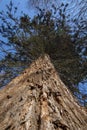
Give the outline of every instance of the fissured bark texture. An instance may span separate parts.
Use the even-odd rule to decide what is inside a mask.
[[[24,71],[21,75],[12,80],[6,87],[1,90],[0,91],[0,130],[87,130],[87,114],[85,110],[80,106],[79,105],[65,85],[64,85],[51,62],[49,56],[46,55],[39,58],[39,59],[32,63],[30,67]]]

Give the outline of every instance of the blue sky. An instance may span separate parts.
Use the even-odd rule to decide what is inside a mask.
[[[34,14],[36,10],[33,9],[31,5],[29,7],[29,0],[13,0],[11,1],[15,4],[14,5],[18,7],[18,15],[20,15],[21,11],[22,11],[26,13],[30,15],[28,16],[32,17],[33,13]],[[0,0],[0,12],[2,10],[6,10],[6,5],[8,4],[9,5],[10,0]],[[59,0],[57,4],[58,4],[58,5],[62,3],[62,2],[67,3],[67,2],[72,4],[71,6],[74,6],[76,1],[81,1],[79,0],[75,0],[75,2],[73,2],[73,0],[60,0],[62,1]],[[70,2],[72,1],[72,3]],[[70,7],[70,8],[71,8],[72,7]],[[74,11],[74,10],[73,9],[73,11]],[[76,13],[76,10],[75,11]],[[73,15],[73,14],[72,13],[72,15]]]
[[[14,5],[14,6],[18,7],[17,14],[17,16],[20,16],[22,11],[26,13],[27,15],[28,13],[31,18],[34,14],[36,12],[33,10],[31,9],[33,8],[29,9],[31,7],[27,4],[29,4],[28,0],[12,0],[12,1]],[[0,0],[0,13],[3,9],[4,13],[6,10],[6,5],[9,5],[10,1],[11,0]],[[5,54],[0,51],[0,59],[4,57]],[[6,39],[1,36],[0,35],[0,39],[4,39],[5,42],[7,42],[7,39]],[[11,49],[9,47],[5,46],[2,47],[6,49],[5,50]],[[1,20],[0,23],[1,25]],[[0,48],[1,48],[1,47],[0,46]]]
[[[15,4],[14,5],[18,7],[18,14],[19,16],[22,10],[24,12],[27,13],[32,17],[33,12],[34,14],[34,10],[30,9],[29,8],[28,4],[28,0],[13,0],[11,1]],[[9,5],[10,0],[0,0],[0,12],[2,10],[6,10],[6,5],[8,4]]]

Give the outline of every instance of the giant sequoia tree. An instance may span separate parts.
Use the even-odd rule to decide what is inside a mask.
[[[76,84],[83,79],[86,75],[86,69],[85,69],[87,65],[86,60],[81,59],[81,57],[78,53],[82,52],[81,48],[84,44],[80,42],[78,42],[81,41],[80,36],[78,41],[78,38],[79,34],[78,31],[73,32],[74,35],[72,35],[72,29],[69,23],[70,23],[71,19],[70,20],[70,15],[66,13],[67,8],[68,4],[63,5],[65,4],[62,3],[60,7],[57,8],[54,4],[52,5],[51,9],[42,9],[38,7],[38,12],[32,19],[27,15],[29,14],[22,14],[19,19],[19,17],[16,17],[17,8],[12,6],[14,5],[10,1],[10,5],[7,8],[7,12],[2,12],[0,13],[0,17],[2,21],[2,23],[0,27],[0,31],[1,35],[5,38],[7,38],[7,42],[0,40],[1,48],[2,50],[5,54],[5,58],[2,59],[0,63],[2,68],[4,67],[5,72],[6,72],[3,78],[5,79],[5,78],[10,80],[12,78],[24,68],[27,66],[40,55],[42,55],[45,53],[49,54],[52,60],[62,79],[69,87],[75,95],[77,92],[77,87],[75,87]],[[74,20],[73,21],[74,25],[78,26],[77,25],[77,23],[76,19]],[[3,46],[7,46],[8,50],[4,49]],[[7,82],[5,81],[4,83],[2,79],[2,81],[1,86]],[[2,65],[5,64],[4,66]]]
[[[50,59],[48,55],[44,55],[39,58],[34,62],[33,62],[29,68],[25,70],[22,74],[11,81],[4,89],[0,91],[0,130],[13,130],[11,129],[18,130],[87,130],[87,113],[84,108],[83,108],[77,104],[76,100],[75,100],[70,92],[63,83],[57,73],[54,67],[50,61]]]

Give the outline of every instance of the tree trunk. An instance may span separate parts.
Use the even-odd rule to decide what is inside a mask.
[[[33,63],[32,63],[30,67],[24,71],[21,75],[12,80],[7,86],[0,91],[0,130],[87,130],[87,114],[85,110],[85,109],[78,105],[77,101],[74,98],[70,92],[67,88],[63,83],[58,75],[51,62],[49,56],[45,55],[46,56],[41,57]]]

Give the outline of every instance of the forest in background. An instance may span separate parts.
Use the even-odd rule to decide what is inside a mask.
[[[37,2],[34,0],[29,0],[28,6],[29,5],[31,1],[32,8],[36,10],[37,13],[35,13],[32,19],[28,14],[23,13],[22,12],[20,17],[16,15],[19,7],[15,7],[15,6],[12,1],[7,6],[7,11],[4,11],[0,12],[1,25],[0,26],[0,33],[2,37],[0,40],[0,54],[4,55],[0,61],[0,68],[3,72],[0,76],[0,87],[4,86],[9,82],[16,76],[20,74],[22,70],[23,70],[30,65],[32,61],[33,61],[41,55],[44,55],[46,52],[50,56],[52,61],[60,76],[64,83],[68,86],[71,91],[83,104],[85,107],[87,104],[87,95],[80,92],[78,87],[78,83],[87,79],[87,25],[87,2],[86,0],[82,1],[77,1],[72,7],[73,0],[70,2],[65,3],[61,2],[60,4],[58,0],[54,0],[53,4],[50,1],[44,0],[43,1],[39,0]],[[5,38],[6,40],[2,39]],[[77,9],[78,6],[78,11]]]

